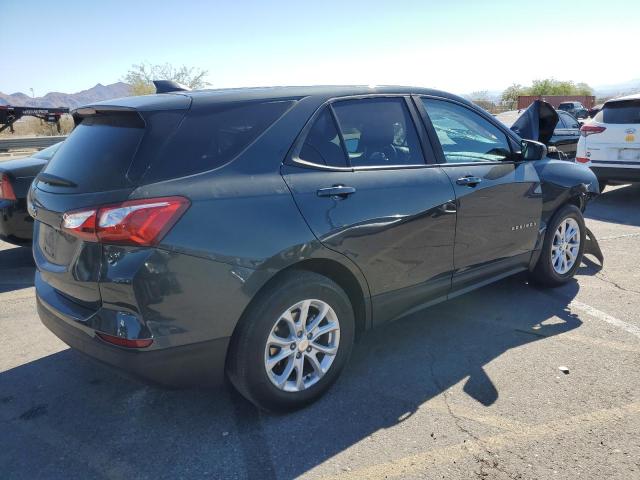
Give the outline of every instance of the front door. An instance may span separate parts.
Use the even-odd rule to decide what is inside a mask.
[[[292,161],[283,166],[283,175],[293,194],[295,200],[312,231],[325,246],[343,254],[357,264],[367,279],[372,296],[374,322],[378,323],[395,317],[410,308],[447,295],[451,284],[455,222],[454,192],[446,174],[436,165],[429,147],[426,157],[432,160],[431,165],[426,162],[422,142],[413,120],[416,114],[405,97],[368,97],[358,99],[337,101],[316,115],[303,142],[294,153]]]
[[[453,290],[462,291],[484,280],[488,281],[498,276],[510,274],[527,266],[537,241],[542,207],[542,199],[538,175],[531,163],[520,161],[512,151],[511,143],[505,133],[496,124],[465,105],[449,100],[421,97],[420,101],[426,112],[428,128],[434,133],[442,150],[441,165],[455,189],[458,210],[455,242]]]

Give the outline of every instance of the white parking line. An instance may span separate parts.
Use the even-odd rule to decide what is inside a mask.
[[[640,338],[640,327],[629,323],[614,317],[591,306],[576,300],[572,300],[569,307],[583,312],[591,316],[615,326],[624,330]]]

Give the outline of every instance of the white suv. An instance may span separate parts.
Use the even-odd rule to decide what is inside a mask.
[[[591,168],[598,178],[601,192],[609,181],[624,182],[640,182],[640,93],[611,100],[605,103],[601,111],[596,114],[592,121],[581,127],[581,135],[577,147],[576,161],[585,164]]]

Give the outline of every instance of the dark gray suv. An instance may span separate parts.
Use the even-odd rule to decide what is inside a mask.
[[[543,144],[523,140],[469,101],[440,91],[399,87],[290,87],[169,93],[120,99],[83,107],[74,112],[76,128],[30,188],[28,207],[35,220],[34,243],[38,311],[45,325],[72,347],[106,363],[165,385],[218,384],[226,375],[240,392],[263,409],[284,410],[304,406],[324,393],[345,366],[355,337],[365,330],[520,271],[528,271],[539,284],[558,285],[570,280],[580,263],[587,240],[582,212],[589,198],[599,192],[594,174],[580,165],[547,159]]]

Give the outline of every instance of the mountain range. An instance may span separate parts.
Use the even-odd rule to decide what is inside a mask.
[[[5,94],[0,91],[0,105],[24,106],[43,107],[66,107],[72,109],[84,105],[110,99],[122,97],[130,95],[130,86],[122,81],[108,85],[103,85],[99,83],[92,88],[75,93],[70,94],[58,92],[50,92],[41,97],[33,98],[21,92],[10,94]]]
[[[100,101],[127,96],[130,94],[130,86],[122,81],[107,85],[103,85],[99,83],[90,89],[70,94],[58,92],[50,92],[41,97],[33,98],[21,92],[10,94],[0,93],[0,105],[47,107],[66,107],[72,109],[84,105]],[[611,97],[640,92],[640,78],[616,84],[593,87],[596,97]],[[488,100],[498,101],[502,91],[486,91],[485,94]]]

